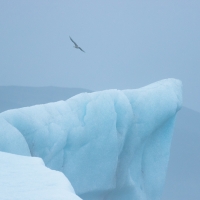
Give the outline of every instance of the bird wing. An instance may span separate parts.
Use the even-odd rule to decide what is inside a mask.
[[[72,39],[69,35],[71,41],[73,42],[75,46],[78,46]]]
[[[84,50],[79,47],[78,47],[81,51],[86,52]]]

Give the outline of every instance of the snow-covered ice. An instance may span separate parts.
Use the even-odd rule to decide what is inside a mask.
[[[0,152],[0,199],[3,200],[69,200],[73,199],[74,200],[80,200],[80,198],[75,194],[73,189],[70,183],[66,177],[60,172],[53,170],[51,170],[45,166],[43,162],[40,158],[36,158]]]
[[[158,200],[163,188],[169,156],[174,122],[176,113],[181,107],[182,102],[181,81],[174,79],[166,79],[136,90],[110,90],[99,92],[79,94],[65,101],[58,102],[7,111],[0,114],[0,126],[4,127],[0,132],[1,141],[0,142],[0,151],[23,155],[41,157],[47,167],[63,172],[71,183],[77,195],[86,200],[123,200]]]

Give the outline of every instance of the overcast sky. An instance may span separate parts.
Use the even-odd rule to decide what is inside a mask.
[[[78,87],[95,90],[101,90],[113,88],[122,89],[137,88],[165,78],[177,78],[183,81],[183,89],[184,105],[195,110],[200,111],[200,0],[177,0],[119,1],[115,0],[103,1],[95,0],[73,1],[59,0],[54,1],[46,0],[22,0],[18,1],[14,0],[0,0],[0,85],[41,86],[49,86]],[[73,48],[73,44],[69,39],[70,35],[86,53]]]

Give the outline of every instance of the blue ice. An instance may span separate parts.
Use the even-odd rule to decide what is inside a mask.
[[[65,101],[40,105],[18,109],[6,111],[0,114],[0,126],[4,127],[0,132],[0,151],[22,155],[42,158],[46,166],[51,169],[63,172],[72,185],[77,195],[84,200],[152,200],[159,200],[164,184],[170,152],[170,147],[175,119],[177,111],[181,108],[182,100],[181,81],[174,79],[166,79],[138,89],[128,90],[110,90],[91,93],[83,93],[75,96]]]

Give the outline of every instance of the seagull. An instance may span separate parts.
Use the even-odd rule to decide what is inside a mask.
[[[86,52],[78,46],[72,39],[69,35],[71,41],[73,42],[75,46],[73,47],[79,49],[84,52]]]

